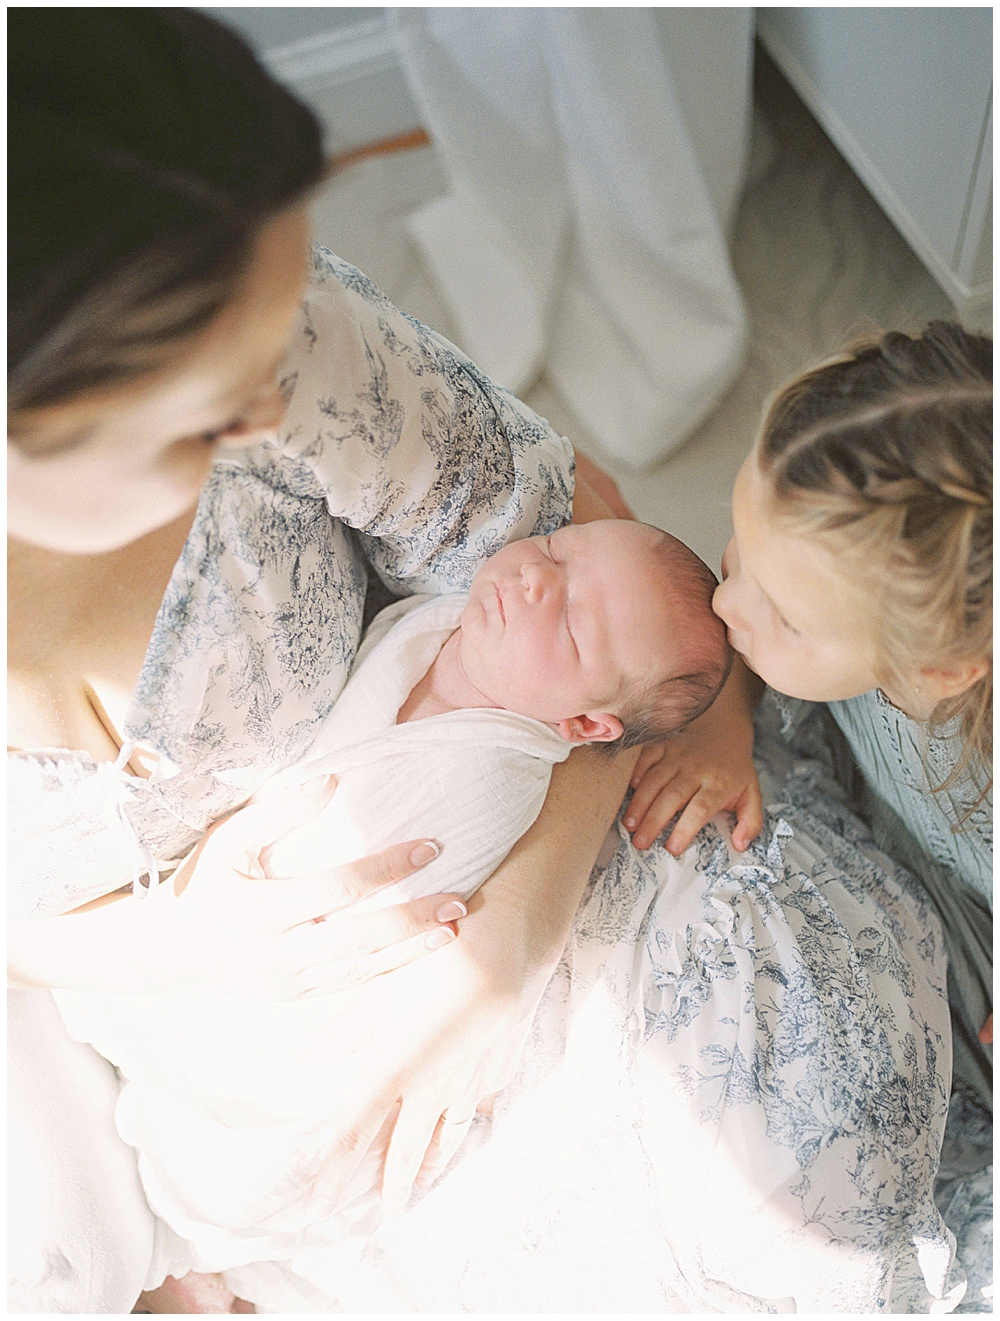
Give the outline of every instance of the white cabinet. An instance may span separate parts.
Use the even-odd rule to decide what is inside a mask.
[[[797,7],[758,9],[758,33],[767,50],[891,220],[954,303],[960,318],[980,324],[992,301],[992,10],[988,8]]]

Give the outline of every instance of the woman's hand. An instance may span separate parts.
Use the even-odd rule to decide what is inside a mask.
[[[351,915],[349,905],[381,886],[405,878],[438,854],[433,841],[410,840],[367,858],[303,878],[268,880],[260,860],[274,840],[312,817],[325,805],[336,782],[329,778],[310,794],[297,786],[247,806],[212,827],[170,879],[142,898],[121,897],[55,918],[17,924],[12,963],[15,983],[127,994],[187,991],[283,1000],[300,999],[358,986],[452,941],[465,908],[457,896],[442,894],[366,914]]]
[[[435,1178],[463,1140],[476,1109],[512,1079],[539,1001],[559,959],[592,866],[621,801],[636,755],[630,751],[609,762],[589,749],[579,749],[554,769],[549,791],[538,819],[472,901],[459,940],[434,959],[412,964],[363,989],[351,1003],[350,1016],[365,1044],[351,1056],[352,1080],[349,1104],[339,1108],[335,1138],[313,1188],[314,1206],[323,1215],[334,1206],[363,1157],[386,1127],[389,1132],[382,1193],[389,1206],[403,1205],[419,1172],[421,1184]]]
[[[405,968],[369,987],[350,1003],[351,1028],[367,1037],[367,1044],[350,1055],[352,1075],[349,1106],[338,1114],[339,1137],[313,1187],[313,1208],[321,1218],[330,1214],[358,1163],[378,1137],[387,1120],[393,1121],[384,1166],[382,1197],[387,1210],[403,1209],[414,1185],[427,1186],[447,1164],[464,1139],[481,1101],[503,1089],[513,1077],[548,975],[533,971],[525,942],[500,939],[476,895],[460,940],[435,959]]]
[[[717,813],[724,810],[735,812],[737,820],[732,837],[734,848],[743,852],[760,832],[764,819],[759,785],[752,758],[753,742],[752,710],[760,694],[761,686],[737,657],[727,683],[709,711],[664,743],[643,748],[631,782],[635,789],[623,822],[637,848],[647,849],[679,811],[681,815],[666,841],[666,849],[677,857],[689,847],[699,830]]]

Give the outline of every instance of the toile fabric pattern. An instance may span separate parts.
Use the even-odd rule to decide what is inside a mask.
[[[934,914],[911,877],[879,852],[822,763],[782,744],[771,708],[761,715],[758,761],[768,808],[764,833],[744,856],[733,852],[723,816],[678,860],[659,844],[641,854],[618,825],[581,905],[567,948],[538,1013],[518,1075],[433,1189],[377,1228],[368,1217],[335,1251],[302,1243],[283,1258],[227,1269],[230,1287],[269,1311],[355,1313],[923,1313],[953,1310],[966,1284],[932,1191],[948,1104],[949,1032],[943,949]]]
[[[638,855],[620,828],[583,904],[564,960],[543,1004],[519,1079],[455,1165],[407,1217],[364,1238],[349,1272],[321,1251],[233,1270],[235,1292],[275,1311],[949,1311],[965,1287],[931,1193],[947,1106],[950,1054],[940,929],[919,888],[874,846],[825,769],[762,731],[768,828],[748,855],[731,854],[721,821],[678,861],[657,847]],[[312,285],[284,376],[290,411],[276,443],[221,459],[203,492],[194,526],[166,593],[124,731],[123,757],[109,770],[69,750],[35,750],[10,759],[13,896],[17,916],[61,912],[179,858],[209,823],[304,756],[343,688],[360,641],[368,566],[396,595],[464,591],[481,560],[508,540],[554,530],[569,516],[574,468],[569,444],[432,332],[403,316],[358,272],[318,249]],[[89,857],[114,859],[115,875],[75,877],[75,844],[86,837]],[[125,776],[125,758],[139,745],[160,757],[151,781]]]
[[[948,963],[948,989],[952,1020],[953,1088],[935,1198],[958,1241],[959,1259],[968,1276],[968,1290],[959,1307],[959,1312],[992,1312],[993,1276],[992,1047],[978,1041],[978,1032],[992,1010],[992,877],[993,863],[992,790],[981,774],[968,771],[949,785],[963,749],[958,717],[933,732],[894,706],[878,689],[851,699],[827,704],[836,728],[817,733],[816,705],[774,694],[786,733],[799,738],[812,726],[812,739],[835,744],[838,730],[848,750],[846,762],[839,758],[838,775],[882,849],[911,872],[941,923]]]

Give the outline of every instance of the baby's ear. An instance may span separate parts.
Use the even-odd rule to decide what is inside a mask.
[[[610,713],[596,712],[572,717],[560,721],[557,726],[558,732],[564,740],[575,744],[599,742],[610,742],[620,738],[623,732],[623,727],[619,719]]]

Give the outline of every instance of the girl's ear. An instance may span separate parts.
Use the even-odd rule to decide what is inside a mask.
[[[557,729],[562,739],[575,744],[613,741],[622,736],[623,727],[619,719],[610,713],[597,712],[571,717],[558,722]]]
[[[968,660],[941,667],[930,667],[919,671],[916,682],[917,691],[925,692],[933,703],[961,695],[987,674],[990,669],[990,663],[985,660]]]

